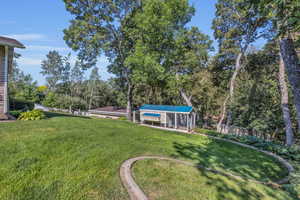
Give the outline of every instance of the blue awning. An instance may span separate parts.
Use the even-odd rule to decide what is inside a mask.
[[[160,114],[152,113],[144,113],[143,116],[154,117],[160,117],[161,115]]]
[[[162,105],[155,105],[145,104],[139,108],[141,109],[139,110],[152,110],[161,111],[172,112],[189,113],[191,112],[193,108],[190,106],[178,106]]]

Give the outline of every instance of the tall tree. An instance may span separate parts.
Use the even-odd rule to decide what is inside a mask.
[[[72,109],[73,105],[74,105],[74,101],[75,97],[80,98],[81,93],[80,89],[83,81],[84,79],[84,74],[82,68],[82,64],[80,61],[76,61],[75,65],[74,66],[71,70],[70,77],[70,86],[71,95],[70,93],[71,100],[71,104],[70,108]]]
[[[173,51],[173,55],[170,60],[172,64],[171,70],[175,75],[173,79],[174,83],[174,87],[179,89],[179,93],[185,102],[188,106],[193,106],[192,99],[192,90],[194,86],[195,82],[197,78],[196,74],[200,71],[208,67],[209,53],[213,50],[212,43],[208,36],[200,32],[195,26],[190,29],[185,29],[179,32],[175,39],[175,45]]]
[[[279,74],[279,83],[281,95],[281,106],[283,115],[283,119],[285,124],[286,140],[286,145],[290,146],[293,145],[294,141],[293,125],[292,124],[290,113],[289,105],[289,101],[288,88],[286,80],[285,68],[283,60],[280,54]]]
[[[123,76],[124,85],[127,89],[127,98],[128,104],[127,108],[128,118],[131,119],[132,95],[132,87],[130,79],[130,70],[124,63],[129,50],[127,41],[125,38],[123,28],[125,22],[125,18],[135,9],[141,5],[140,0],[109,0],[111,1],[103,0],[96,1],[82,0],[64,0],[67,9],[74,17],[68,29],[64,30],[65,35],[64,38],[67,44],[74,50],[79,52],[79,59],[84,61],[85,67],[88,68],[96,64],[97,59],[103,51],[115,69],[110,70]]]
[[[88,81],[88,86],[90,94],[89,105],[88,109],[90,110],[92,108],[92,104],[94,99],[94,95],[97,84],[100,80],[100,76],[98,70],[100,70],[96,67],[94,67],[91,72],[90,77]]]
[[[234,92],[236,83],[236,79],[239,73],[243,67],[243,58],[248,49],[249,45],[255,41],[259,38],[265,36],[265,34],[260,32],[260,28],[267,26],[267,20],[258,13],[257,7],[253,6],[249,2],[245,1],[235,0],[219,0],[216,6],[216,16],[213,22],[213,26],[215,38],[217,38],[219,43],[219,51],[229,59],[233,59],[233,73],[229,85],[229,93],[225,99],[223,106],[223,110],[217,128],[219,132],[226,116],[227,116],[227,125],[230,125],[232,119],[231,111],[227,112],[228,100],[231,105],[234,101]]]
[[[177,34],[180,34],[180,31],[185,29],[185,25],[189,22],[195,10],[188,4],[190,3],[186,0],[168,0],[164,1],[156,0],[145,0],[143,4],[142,8],[135,13],[130,20],[131,24],[126,29],[128,36],[134,43],[131,54],[127,57],[126,62],[127,66],[129,66],[132,71],[132,79],[135,84],[144,87],[146,85],[150,87],[152,91],[151,93],[155,93],[155,90],[162,89],[162,86],[166,86],[172,69],[172,53],[176,46],[176,38]],[[195,47],[197,42],[193,41]],[[157,99],[155,97],[153,101],[154,103]],[[190,42],[192,39],[191,35]]]
[[[61,82],[66,80],[66,77],[68,77],[68,72],[70,68],[69,62],[65,63],[68,59],[63,57],[56,51],[51,51],[46,55],[46,59],[42,61],[42,69],[41,74],[42,74],[46,77],[47,85],[48,85],[50,90],[54,90],[53,91],[57,89],[57,84]]]
[[[262,14],[266,15],[269,19],[273,21],[275,30],[280,41],[280,50],[286,70],[288,77],[289,82],[291,86],[294,99],[294,104],[296,108],[297,115],[298,129],[300,132],[300,64],[298,54],[297,56],[295,41],[300,41],[299,35],[300,27],[300,2],[296,0],[275,0],[277,1],[269,0],[251,0],[254,6],[258,6]]]
[[[15,100],[19,100],[35,102],[40,102],[39,93],[37,89],[37,82],[33,80],[32,76],[29,74],[24,74],[24,73],[18,66],[17,59],[22,56],[19,54],[15,54],[14,56],[13,65],[11,69],[10,68],[9,81],[9,96],[11,104],[15,104],[14,103]]]

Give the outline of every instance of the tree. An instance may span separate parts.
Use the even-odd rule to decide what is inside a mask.
[[[67,44],[74,50],[79,52],[79,59],[84,62],[85,69],[95,65],[98,57],[104,52],[111,63],[111,71],[122,75],[124,85],[127,89],[127,108],[128,118],[131,119],[132,95],[132,87],[130,79],[130,70],[124,63],[129,51],[127,40],[125,38],[123,28],[125,20],[131,12],[141,5],[140,0],[113,0],[109,1],[103,0],[96,1],[80,0],[64,0],[67,9],[74,17],[69,28],[64,30],[64,38]]]
[[[212,119],[218,112],[218,110],[220,102],[220,98],[221,94],[218,87],[213,83],[212,76],[213,78],[210,68],[206,68],[196,72],[193,76],[194,85],[190,88],[190,93],[193,98],[192,100],[193,104],[193,106],[199,117],[199,118],[198,122],[206,128],[211,127],[213,122]]]
[[[280,41],[280,50],[286,70],[288,77],[288,79],[292,89],[294,100],[294,104],[296,109],[297,115],[298,129],[300,132],[300,65],[299,58],[297,55],[295,42],[300,39],[298,34],[300,30],[300,5],[299,1],[291,0],[279,0],[275,1],[269,0],[251,0],[252,4],[260,8],[261,13],[268,17],[272,21],[274,25],[273,26],[276,31],[276,34]]]
[[[70,92],[71,101],[70,110],[72,110],[75,102],[73,100],[79,101],[78,100],[74,98],[80,98],[81,93],[80,89],[83,81],[84,79],[84,74],[82,68],[82,64],[80,61],[76,61],[74,66],[71,70],[70,77],[70,88],[71,94]]]
[[[98,72],[99,69],[96,67],[95,66],[91,72],[90,77],[88,81],[88,86],[90,94],[89,107],[88,106],[89,111],[91,109],[94,98],[95,88],[96,90],[97,82],[98,84],[100,80],[100,76]]]
[[[241,83],[243,84],[237,84],[235,94],[234,101],[231,107],[233,117],[232,122],[234,126],[243,127],[248,129],[257,131],[263,134],[267,134],[272,135],[273,138],[282,136],[281,133],[284,133],[284,124],[281,106],[281,99],[278,81],[278,75],[279,71],[278,64],[278,50],[277,52],[271,48],[274,43],[265,47],[261,50],[254,49],[248,52],[245,60],[243,69],[237,78],[237,82]]]
[[[285,79],[286,78],[285,69],[284,63],[281,55],[280,55],[279,74],[278,76],[280,89],[281,93],[281,106],[283,115],[283,119],[285,124],[286,138],[286,145],[289,146],[293,145],[294,141],[294,136],[292,123],[290,114],[289,103],[288,88],[287,83]]]
[[[103,51],[110,61],[109,71],[116,75],[126,90],[128,119],[131,119],[133,92],[136,83],[142,81],[147,81],[152,82],[151,85],[157,84],[155,81],[163,79],[163,72],[166,66],[164,66],[165,53],[170,50],[170,39],[174,38],[174,33],[191,19],[192,10],[187,0],[173,0],[161,1],[157,0],[153,1],[147,0],[143,1],[137,0],[132,0],[122,1],[118,0],[106,1],[83,1],[65,0],[66,8],[71,14],[75,15],[75,19],[71,21],[71,26],[65,32],[65,39],[68,45],[74,49],[79,51],[79,58],[86,61],[86,66],[90,66],[96,62],[97,58]],[[144,74],[148,76],[143,78]]]
[[[143,2],[143,5],[141,9],[136,11],[129,21],[129,26],[126,26],[126,32],[130,41],[134,41],[131,54],[126,59],[126,64],[131,70],[132,78],[132,82],[134,85],[136,90],[140,90],[140,88],[147,88],[151,90],[147,97],[151,94],[157,94],[157,90],[163,90],[164,85],[166,87],[171,74],[173,51],[176,47],[175,40],[180,31],[185,29],[186,22],[189,22],[194,12],[194,10],[189,4],[187,0],[170,0],[164,1],[156,0],[152,1],[148,0]],[[159,101],[158,95],[152,95],[152,103]]]
[[[172,63],[171,71],[173,71],[174,75],[173,82],[174,80],[174,87],[179,89],[180,94],[188,106],[193,106],[192,99],[192,90],[197,81],[196,79],[196,75],[199,71],[203,70],[208,67],[209,54],[213,49],[212,42],[207,35],[200,32],[195,26],[190,29],[185,29],[179,32],[178,36],[176,36],[175,45],[173,55],[170,59]]]
[[[288,79],[292,89],[294,98],[294,104],[296,108],[297,112],[297,116],[298,128],[300,132],[300,66],[298,56],[297,56],[293,42],[291,38],[282,38],[280,42],[280,49],[282,58],[288,75]]]
[[[50,90],[55,91],[57,88],[57,84],[63,81],[65,81],[68,76],[68,72],[70,68],[69,62],[65,62],[69,59],[68,58],[64,58],[56,51],[51,51],[46,55],[46,59],[42,61],[42,69],[41,74],[45,76],[46,77],[47,85],[48,85]]]
[[[42,99],[39,97],[41,97],[40,93],[37,89],[37,82],[33,80],[32,76],[29,74],[24,74],[24,73],[18,66],[17,59],[22,56],[19,54],[15,54],[14,56],[13,65],[11,69],[10,68],[9,81],[9,97],[11,102],[14,103],[15,100],[27,101],[34,102],[38,102]]]
[[[216,16],[213,22],[213,26],[215,38],[217,38],[219,43],[219,50],[224,56],[233,61],[233,73],[229,85],[229,93],[225,99],[223,106],[223,110],[217,128],[219,132],[222,124],[227,115],[227,120],[227,126],[231,124],[232,118],[232,114],[229,109],[228,115],[227,113],[228,100],[231,105],[234,101],[234,92],[236,83],[236,79],[239,73],[243,67],[243,59],[248,49],[249,45],[255,41],[259,38],[265,36],[265,33],[261,33],[260,29],[268,25],[268,21],[264,17],[259,14],[257,7],[253,6],[249,2],[245,1],[233,0],[219,0],[216,6]]]

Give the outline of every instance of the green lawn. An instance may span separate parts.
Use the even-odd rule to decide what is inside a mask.
[[[276,190],[276,192],[270,187],[263,185],[223,176],[189,166],[168,161],[146,160],[136,162],[133,168],[135,180],[143,189],[146,194],[150,199],[163,200],[185,199],[188,200],[239,200],[243,199],[248,200],[286,200],[293,199],[288,194],[280,190]]]
[[[26,200],[59,199],[128,199],[127,193],[121,184],[119,177],[119,167],[124,160],[141,155],[164,155],[199,163],[208,167],[230,172],[241,176],[254,178],[258,180],[276,180],[286,175],[286,171],[271,158],[255,151],[237,146],[229,143],[219,142],[200,136],[179,134],[140,126],[124,121],[119,121],[104,119],[94,119],[53,115],[48,120],[8,123],[0,123],[0,199]],[[191,167],[183,167],[174,165],[170,173],[178,170],[178,177],[186,175],[190,177],[189,173],[197,173],[195,179],[199,178],[198,187],[205,185],[218,185],[218,187],[212,186],[208,188],[216,194],[221,196],[228,190],[239,199],[239,193],[236,187],[243,191],[247,185],[236,183],[235,185],[225,184],[227,180],[223,177],[210,174],[203,176],[203,172],[197,171]],[[151,173],[145,165],[145,171],[138,171],[139,180],[153,180]],[[274,191],[265,187],[266,193],[270,198],[277,193],[278,189]],[[182,199],[189,199],[186,192],[181,192]],[[191,184],[194,189],[198,185],[185,180],[184,184]],[[257,187],[253,186],[247,191],[255,193]],[[195,194],[202,195],[202,191],[196,189]],[[149,167],[151,171],[155,163],[149,163]],[[209,176],[214,177],[209,184],[207,181]],[[177,189],[170,186],[170,192]],[[187,174],[183,174],[182,170],[186,170]],[[137,164],[143,167],[143,162]],[[165,169],[153,168],[159,171]]]

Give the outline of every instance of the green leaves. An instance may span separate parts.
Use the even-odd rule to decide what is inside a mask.
[[[247,46],[256,40],[261,37],[265,37],[268,36],[260,31],[264,29],[269,27],[269,21],[262,16],[260,14],[259,10],[257,6],[253,6],[250,1],[230,0],[219,0],[216,6],[216,16],[213,23],[214,34],[219,43],[220,51],[228,52],[230,53],[234,51],[234,49],[239,49],[239,51],[246,51]],[[268,32],[268,30],[265,31]]]
[[[259,7],[260,11],[261,14],[266,16],[271,20],[273,21],[274,25],[274,27],[277,31],[277,35],[280,36],[285,36],[288,32],[292,33],[300,31],[300,2],[296,0],[260,0],[262,1],[251,0],[250,2],[254,5],[258,7]]]
[[[57,51],[51,51],[46,55],[46,59],[42,61],[42,69],[41,74],[45,76],[48,85],[50,89],[56,89],[57,84],[64,81],[68,78],[69,74],[68,73],[70,69],[70,64],[69,60],[70,58],[70,54],[66,57],[62,57]]]
[[[21,113],[18,119],[19,120],[25,121],[34,120],[38,120],[45,119],[46,117],[44,113],[42,112],[44,111],[38,110],[31,110],[33,111],[29,111]]]

